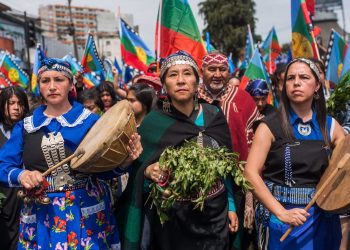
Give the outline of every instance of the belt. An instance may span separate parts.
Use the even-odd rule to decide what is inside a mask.
[[[274,197],[280,202],[284,204],[297,205],[306,205],[311,201],[314,196],[316,189],[313,187],[296,187],[282,186],[272,182],[266,182],[265,180],[265,183]]]
[[[48,193],[53,192],[57,192],[70,191],[78,189],[85,188],[89,180],[89,175],[75,176],[70,176],[65,178],[61,178],[58,182],[56,178],[50,175],[49,175],[45,177],[47,181],[48,181],[49,185],[45,191],[46,192]]]

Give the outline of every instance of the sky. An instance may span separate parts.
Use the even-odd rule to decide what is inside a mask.
[[[156,17],[158,9],[159,0],[72,0],[72,5],[81,6],[97,7],[107,9],[116,13],[119,5],[122,13],[131,13],[134,17],[134,25],[139,25],[139,31],[142,38],[151,49],[154,49],[154,40]],[[272,26],[275,26],[278,38],[281,44],[290,42],[291,38],[290,4],[290,0],[255,0],[256,6],[256,34],[260,34],[264,40]],[[44,0],[0,0],[0,2],[5,4],[16,10],[25,11],[32,15],[38,15],[38,9],[40,5],[55,4],[67,4],[68,0],[52,0],[48,1]],[[197,21],[200,31],[204,28],[204,20],[198,13],[198,3],[204,0],[188,0],[190,4]],[[343,0],[346,22],[346,31],[350,31],[350,0]],[[338,18],[340,26],[343,27],[342,17],[339,10]]]

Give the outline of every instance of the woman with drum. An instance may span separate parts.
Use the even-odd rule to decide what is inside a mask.
[[[149,202],[145,205],[149,191],[148,187],[151,182],[161,182],[166,175],[160,169],[158,161],[162,152],[169,146],[181,146],[186,140],[197,139],[199,135],[203,142],[204,146],[214,147],[223,146],[232,149],[229,129],[225,117],[220,109],[215,106],[198,101],[196,94],[199,81],[199,76],[197,64],[191,56],[185,52],[178,51],[165,59],[162,63],[160,74],[161,81],[167,97],[159,99],[153,110],[144,119],[138,130],[142,138],[142,143],[145,149],[138,161],[140,168],[132,167],[128,186],[124,195],[127,200],[121,201],[129,205],[120,213],[125,221],[123,243],[124,249],[162,249],[228,249],[228,241],[229,231],[238,231],[238,222],[231,189],[226,191],[223,182],[220,181],[220,188],[212,190],[210,198],[206,198],[204,210],[194,210],[190,201],[180,203],[173,207],[175,216],[171,217],[169,221],[162,225],[154,209],[150,208]]]
[[[337,145],[340,139],[344,137],[344,132],[336,120],[327,115],[319,69],[310,59],[298,58],[290,62],[286,69],[279,110],[275,114],[265,117],[257,127],[252,147],[250,151],[245,170],[245,175],[254,187],[254,193],[260,202],[257,207],[256,212],[257,229],[260,249],[312,249],[323,250],[339,249],[341,237],[341,228],[338,216],[327,213],[315,205],[307,212],[303,209],[311,200],[315,191],[315,188],[327,166],[332,146]],[[296,226],[290,235],[281,243],[280,239],[290,225]]]
[[[17,122],[25,117],[25,116],[29,111],[29,106],[27,96],[23,89],[18,86],[12,86],[10,87],[4,88],[0,94],[0,149],[11,136],[12,129]],[[12,250],[17,249],[18,239],[19,236],[18,231],[20,211],[20,201],[17,197],[17,191],[20,189],[1,186],[0,187],[0,193],[4,194],[7,197],[1,202],[0,215],[0,240],[2,248]]]
[[[101,175],[93,174],[85,174],[74,171],[66,164],[53,171],[44,179],[42,173],[67,157],[74,152],[88,131],[92,127],[99,117],[69,98],[70,92],[73,88],[73,78],[69,63],[58,59],[47,58],[42,61],[42,65],[38,72],[38,82],[41,95],[46,104],[35,110],[32,115],[17,123],[13,129],[11,137],[0,152],[0,182],[10,187],[24,187],[26,194],[21,212],[19,241],[18,249],[75,249],[79,248],[92,249],[119,249],[119,237],[114,217],[111,210],[111,203],[109,191],[105,184],[97,179]],[[134,134],[128,145],[129,157],[122,166],[129,165],[131,161],[137,158],[142,149],[139,136]],[[112,177],[124,171],[119,168],[108,174]]]

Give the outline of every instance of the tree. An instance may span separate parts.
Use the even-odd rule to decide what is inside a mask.
[[[234,58],[238,58],[240,51],[245,47],[247,30],[247,24],[250,24],[254,40],[261,40],[259,37],[254,35],[255,25],[256,18],[254,18],[255,10],[255,2],[252,0],[207,0],[199,3],[199,14],[203,16],[205,23],[205,28],[203,34],[208,31],[210,34],[211,42],[214,46],[214,47],[227,54],[232,52]]]

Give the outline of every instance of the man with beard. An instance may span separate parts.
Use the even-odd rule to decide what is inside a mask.
[[[246,91],[238,89],[238,87],[232,84],[228,84],[229,78],[228,58],[221,53],[216,52],[212,52],[203,57],[202,64],[202,68],[203,84],[200,85],[198,91],[199,97],[210,103],[218,104],[221,108],[226,117],[230,130],[232,141],[234,151],[240,153],[240,160],[246,161],[249,149],[251,144],[253,135],[253,124],[260,116],[254,101],[250,95]],[[239,231],[234,237],[231,249],[243,249],[242,243],[244,231],[243,226],[250,229],[253,227],[253,218],[254,214],[253,207],[253,200],[251,192],[247,196],[247,203],[244,202],[244,195],[239,189],[234,187],[235,195],[235,202],[239,219]]]

